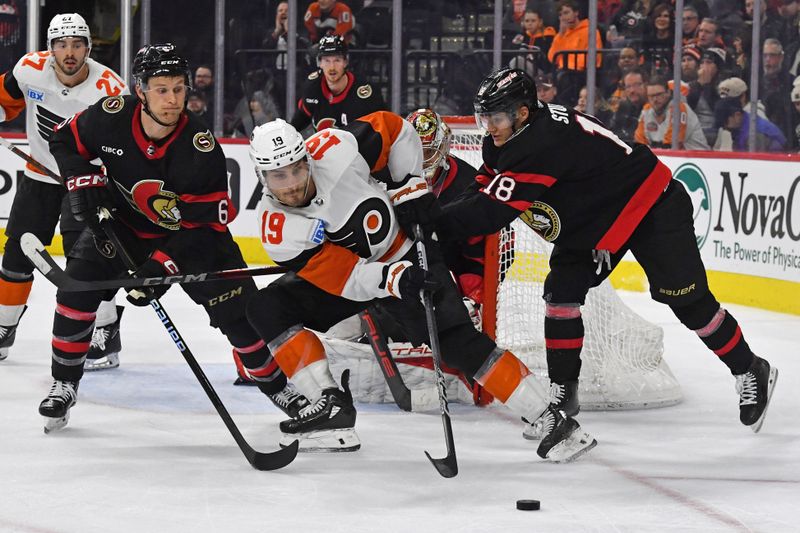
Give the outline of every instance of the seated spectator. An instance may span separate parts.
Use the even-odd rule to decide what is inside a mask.
[[[682,43],[685,47],[688,44],[694,43],[697,35],[697,31],[700,20],[698,11],[693,5],[686,5],[683,10],[682,19],[682,35],[683,33]]]
[[[644,105],[639,119],[635,137],[636,142],[658,148],[670,148],[672,144],[673,133],[672,102],[673,91],[664,78],[658,77],[647,82],[646,91],[648,103]],[[696,114],[682,100],[679,105],[680,114],[679,118],[680,122],[678,137],[678,149],[685,150],[709,150],[709,146],[706,140]]]
[[[214,75],[213,70],[208,64],[202,64],[196,68],[193,78],[193,91],[201,93],[205,102],[207,110],[207,124],[214,130]]]
[[[762,42],[769,38],[779,39],[783,34],[783,22],[775,11],[769,9],[766,0],[761,0],[761,23],[760,38]],[[745,15],[744,17],[745,23],[752,33],[755,0],[745,0]]]
[[[537,96],[538,100],[546,104],[552,103],[557,104],[561,103],[557,99],[558,91],[552,74],[546,73],[540,73],[535,79],[537,91]]]
[[[550,47],[556,34],[556,30],[551,26],[545,26],[544,22],[539,12],[532,9],[527,9],[522,20],[522,26],[523,32],[515,35],[511,41],[511,47],[517,47],[531,51],[536,51],[537,55],[533,58],[533,62],[536,66],[536,70],[550,70],[550,64],[547,58]],[[521,68],[527,72],[530,70],[520,66],[509,65],[513,68]]]
[[[794,108],[793,113],[794,135],[796,147],[800,147],[800,77],[798,77],[794,83],[791,94],[791,100]]]
[[[345,3],[334,0],[318,0],[310,4],[304,16],[304,21],[311,43],[316,44],[323,36],[334,35],[342,36],[347,44],[350,44],[354,23],[354,18],[351,9]]]
[[[626,44],[637,43],[641,43],[644,34],[647,18],[653,5],[652,0],[625,0],[616,15],[613,21],[613,25],[620,39],[624,39]]]
[[[736,34],[732,40],[730,53],[732,61],[733,72],[745,77],[750,71],[750,55],[752,47],[752,30],[747,27]]]
[[[635,133],[638,126],[638,120],[642,109],[646,101],[646,77],[644,72],[638,69],[630,72],[624,76],[623,81],[625,93],[625,97],[620,101],[617,109],[610,120],[609,127],[618,137],[629,144],[634,142]]]
[[[691,44],[683,47],[681,66],[681,80],[690,83],[696,81],[698,77],[698,73],[701,57],[701,52],[695,45]]]
[[[762,61],[763,65],[759,83],[759,96],[764,103],[767,117],[770,121],[776,124],[793,143],[793,128],[791,122],[791,112],[792,108],[790,96],[793,84],[793,80],[791,76],[783,67],[784,52],[781,44],[777,39],[769,38],[764,41],[763,48]]]
[[[189,94],[187,100],[187,109],[196,115],[207,127],[211,128],[212,118],[208,114],[208,109],[204,94],[201,92],[193,90]]]
[[[238,109],[237,121],[234,125],[234,137],[250,137],[254,128],[258,126],[279,118],[279,111],[274,101],[268,94],[263,91],[255,91],[249,100],[247,110]]]
[[[615,95],[619,98],[623,98],[624,89],[622,85],[622,81],[625,74],[637,68],[639,63],[639,55],[636,49],[632,47],[624,47],[620,52],[616,66],[608,69],[604,74],[602,84],[604,97],[610,98]]]
[[[744,111],[739,101],[735,98],[723,98],[718,101],[715,107],[715,124],[719,129],[714,146],[714,150],[723,151],[733,151],[744,152],[749,150],[749,114]],[[782,152],[786,145],[786,140],[783,134],[776,125],[760,117],[756,117],[756,151],[763,152]]]
[[[798,17],[798,23],[794,28],[794,32],[789,34],[791,38],[787,43],[785,51],[785,58],[784,62],[787,70],[792,76],[800,76],[800,17]]]
[[[599,93],[597,90],[595,96],[595,104],[593,112],[590,114],[606,125],[610,120],[612,113],[606,101],[598,97]],[[588,113],[588,91],[587,87],[583,87],[579,92],[577,104],[574,107],[575,110],[585,114]]]
[[[703,19],[698,27],[697,34],[694,44],[703,52],[711,47],[725,50],[726,47],[719,30],[719,24],[716,19],[707,17],[708,18]]]
[[[645,62],[655,70],[665,72],[671,69],[674,40],[674,30],[673,9],[669,4],[661,3],[654,7],[649,16],[646,24],[642,47]]]
[[[573,54],[556,58],[558,52],[564,50],[588,50],[589,38],[589,23],[588,19],[581,20],[577,0],[559,0],[558,9],[560,27],[552,42],[548,55],[549,61],[554,64],[556,68],[569,70],[584,71],[586,67],[586,56],[582,54]],[[596,31],[596,40],[598,48],[602,47],[600,32]],[[599,53],[596,60],[597,67],[601,67],[601,58]]]
[[[736,77],[732,77],[721,81],[718,86],[718,91],[720,98],[736,98],[740,103],[744,109],[749,109],[750,103],[748,93],[748,85],[740,78]],[[763,118],[767,118],[763,102],[760,99],[757,103],[757,115]]]
[[[718,129],[715,125],[714,107],[719,97],[717,89],[720,80],[727,76],[722,75],[726,59],[726,53],[723,49],[712,47],[703,52],[696,81],[690,82],[690,93],[687,99],[690,106],[698,116],[706,138],[710,144],[714,141]]]

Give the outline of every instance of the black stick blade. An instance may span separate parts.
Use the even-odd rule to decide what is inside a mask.
[[[286,466],[293,462],[299,450],[299,441],[295,440],[291,444],[276,451],[267,453],[253,451],[252,456],[247,457],[249,462],[256,470],[265,471],[277,470]]]
[[[437,459],[433,458],[426,450],[425,454],[430,461],[442,477],[447,478],[455,477],[458,473],[458,469],[457,460],[455,454],[448,454],[445,458]]]

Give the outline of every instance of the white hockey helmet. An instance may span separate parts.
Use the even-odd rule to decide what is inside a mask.
[[[407,115],[406,120],[411,123],[421,140],[423,148],[423,172],[428,185],[433,189],[439,177],[439,169],[445,165],[449,154],[452,137],[452,130],[437,112],[427,108],[420,108]]]
[[[267,173],[290,165],[306,158],[307,154],[305,142],[301,134],[290,124],[280,118],[254,128],[251,136],[249,152],[259,179],[264,186],[269,188],[267,181]]]
[[[66,14],[59,14],[53,17],[49,24],[47,31],[47,40],[48,50],[52,51],[52,44],[54,40],[66,37],[80,37],[86,39],[88,49],[92,47],[91,32],[85,20],[80,14],[74,13],[68,13]]]

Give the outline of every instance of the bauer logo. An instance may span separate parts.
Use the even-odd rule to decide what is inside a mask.
[[[710,192],[708,182],[701,169],[696,165],[692,163],[687,163],[682,165],[674,172],[673,177],[681,183],[688,193],[691,199],[693,208],[693,215],[695,232],[698,248],[702,248],[707,239],[708,234],[710,230],[711,216],[711,207]]]
[[[44,98],[45,94],[43,91],[39,91],[32,88],[28,88],[27,94],[28,98],[35,101],[44,102]]]

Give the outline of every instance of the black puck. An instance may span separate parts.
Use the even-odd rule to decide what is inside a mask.
[[[517,510],[534,511],[540,510],[540,502],[537,500],[530,500],[524,499],[522,500],[517,500],[516,505]]]

